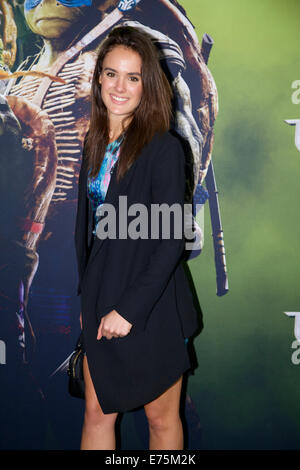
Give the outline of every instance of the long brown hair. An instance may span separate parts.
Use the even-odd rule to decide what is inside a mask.
[[[94,177],[98,174],[109,140],[109,125],[107,111],[101,97],[101,86],[98,81],[102,70],[102,65],[105,57],[114,47],[123,46],[133,50],[140,55],[142,62],[142,95],[140,103],[134,112],[131,120],[125,131],[125,136],[122,143],[117,168],[117,180],[123,177],[126,172],[139,155],[143,147],[150,142],[155,133],[168,131],[170,124],[172,113],[172,89],[160,65],[157,51],[149,36],[136,28],[124,26],[114,28],[100,46],[92,80],[91,91],[91,108],[90,125],[85,147],[88,166],[91,170],[90,176]]]

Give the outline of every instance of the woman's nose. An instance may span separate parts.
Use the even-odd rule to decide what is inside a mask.
[[[125,90],[126,85],[125,82],[125,78],[123,77],[118,77],[116,84],[116,90],[119,92],[124,92]]]

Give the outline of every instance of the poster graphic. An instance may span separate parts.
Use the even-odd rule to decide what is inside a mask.
[[[77,272],[74,249],[74,230],[77,200],[77,187],[84,137],[89,127],[90,87],[98,46],[111,29],[119,25],[128,25],[140,28],[151,36],[159,51],[161,63],[174,90],[174,119],[172,127],[181,137],[186,148],[188,183],[187,200],[202,206],[209,197],[214,237],[218,295],[224,295],[228,289],[222,229],[212,162],[215,120],[218,113],[218,97],[216,85],[207,65],[213,39],[206,33],[200,42],[184,9],[177,1],[155,0],[118,1],[100,0],[25,0],[24,5],[10,0],[1,0],[1,94],[0,99],[2,123],[1,146],[6,151],[2,158],[1,183],[0,275],[1,279],[1,339],[5,345],[6,368],[2,370],[7,394],[6,401],[18,394],[11,386],[11,376],[16,374],[19,385],[38,406],[37,429],[48,421],[40,420],[55,402],[59,387],[54,385],[54,393],[49,384],[59,380],[53,372],[69,356],[79,333],[79,303],[76,294]],[[26,429],[24,405],[29,418],[32,409],[25,397],[15,412],[15,420],[9,419],[12,430],[22,418]],[[203,230],[198,223],[195,212],[194,227],[197,235],[194,250],[189,253],[190,259],[199,255],[203,246]],[[3,409],[3,421],[9,418]],[[24,436],[21,432],[20,440],[24,446]]]

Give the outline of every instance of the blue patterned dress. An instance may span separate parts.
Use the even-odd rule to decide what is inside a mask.
[[[106,196],[110,181],[111,175],[113,168],[117,161],[120,153],[120,147],[123,140],[123,136],[120,136],[118,139],[109,144],[106,148],[105,155],[98,174],[96,177],[92,178],[89,175],[88,178],[87,193],[92,205],[94,217],[93,235],[96,236],[96,231],[99,218],[96,214],[97,208],[103,204]]]

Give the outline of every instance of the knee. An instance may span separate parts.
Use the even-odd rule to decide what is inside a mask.
[[[105,427],[110,428],[114,427],[118,413],[105,414],[103,413],[99,404],[97,403],[88,403],[87,401],[85,409],[84,420],[86,425],[94,427]]]
[[[148,422],[149,428],[154,431],[159,432],[167,431],[169,429],[173,427],[177,424],[180,419],[179,415],[177,413],[164,410],[158,410],[152,409],[150,410],[145,410]]]

